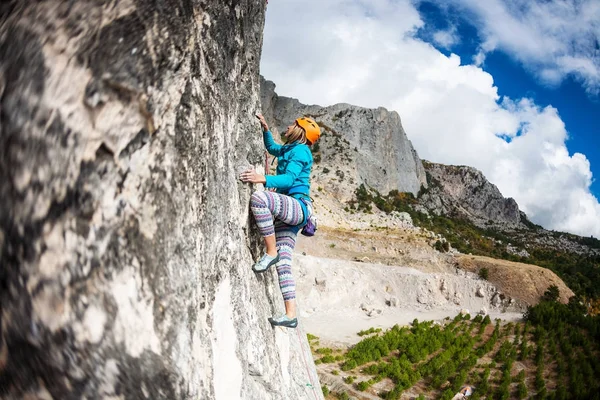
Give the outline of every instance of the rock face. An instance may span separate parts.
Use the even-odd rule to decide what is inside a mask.
[[[429,185],[427,190],[423,192],[419,198],[419,203],[424,209],[437,215],[444,215],[464,217],[481,227],[498,227],[502,230],[519,227],[521,223],[521,214],[515,200],[511,198],[504,198],[496,186],[488,181],[482,173],[474,168],[465,166],[454,166],[432,163],[424,161],[423,164],[426,171]]]
[[[259,108],[259,64],[265,4],[263,0],[197,2],[166,0],[162,2],[126,1],[114,2],[49,0],[42,2],[11,1],[0,4],[0,290],[0,398],[243,399],[278,399],[323,398],[303,330],[272,329],[266,318],[284,306],[274,275],[255,276],[249,267],[260,243],[247,211],[252,188],[237,181],[237,170],[244,165],[262,165],[260,132],[253,113]]]
[[[333,193],[341,200],[347,200],[351,198],[357,186],[363,184],[385,194],[392,190],[417,194],[422,185],[427,185],[424,169],[418,156],[402,127],[399,115],[394,111],[389,111],[384,108],[370,109],[344,104],[338,104],[327,107],[301,104],[298,100],[276,95],[274,83],[263,79],[261,83],[261,95],[263,112],[275,134],[284,132],[287,126],[300,116],[309,116],[314,118],[322,128],[322,137],[317,146],[313,146],[313,153],[316,161],[313,170],[313,180],[317,186],[326,186],[328,192]]]

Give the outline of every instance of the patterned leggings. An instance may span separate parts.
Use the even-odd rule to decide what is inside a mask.
[[[251,210],[255,218],[260,232],[263,237],[275,234],[276,238],[276,244],[280,259],[276,267],[279,279],[279,283],[284,301],[295,300],[295,282],[292,274],[291,267],[292,253],[295,246],[297,235],[299,229],[298,224],[302,223],[304,215],[299,200],[285,195],[267,191],[256,191],[251,197]]]

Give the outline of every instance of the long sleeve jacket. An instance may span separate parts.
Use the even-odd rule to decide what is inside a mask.
[[[298,143],[282,145],[275,142],[270,131],[265,131],[263,135],[264,144],[268,152],[277,158],[278,162],[277,169],[277,175],[266,175],[266,188],[276,188],[278,193],[289,195],[296,194],[304,194],[308,196],[310,193],[310,174],[313,162],[313,158],[310,149],[307,145]]]

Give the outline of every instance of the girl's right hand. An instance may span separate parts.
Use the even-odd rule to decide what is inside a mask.
[[[269,130],[269,128],[262,114],[256,114],[257,119],[258,118],[263,130],[265,132]]]

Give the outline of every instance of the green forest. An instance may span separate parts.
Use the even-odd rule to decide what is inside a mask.
[[[448,319],[441,323],[413,321],[410,327],[395,326],[385,332],[375,329],[361,332],[365,338],[348,350],[320,348],[318,338],[312,335],[308,337],[317,364],[331,364],[331,373],[340,376],[351,390],[334,393],[327,387],[322,388],[328,399],[347,399],[352,392],[368,392],[383,399],[398,399],[406,391],[417,392],[422,399],[451,399],[465,383],[476,387],[470,399],[600,399],[600,318],[586,315],[586,310],[576,300],[566,304],[558,303],[552,293],[547,293],[544,300],[526,311],[523,322],[501,324],[501,320],[491,321],[489,317],[458,315],[452,320]]]

